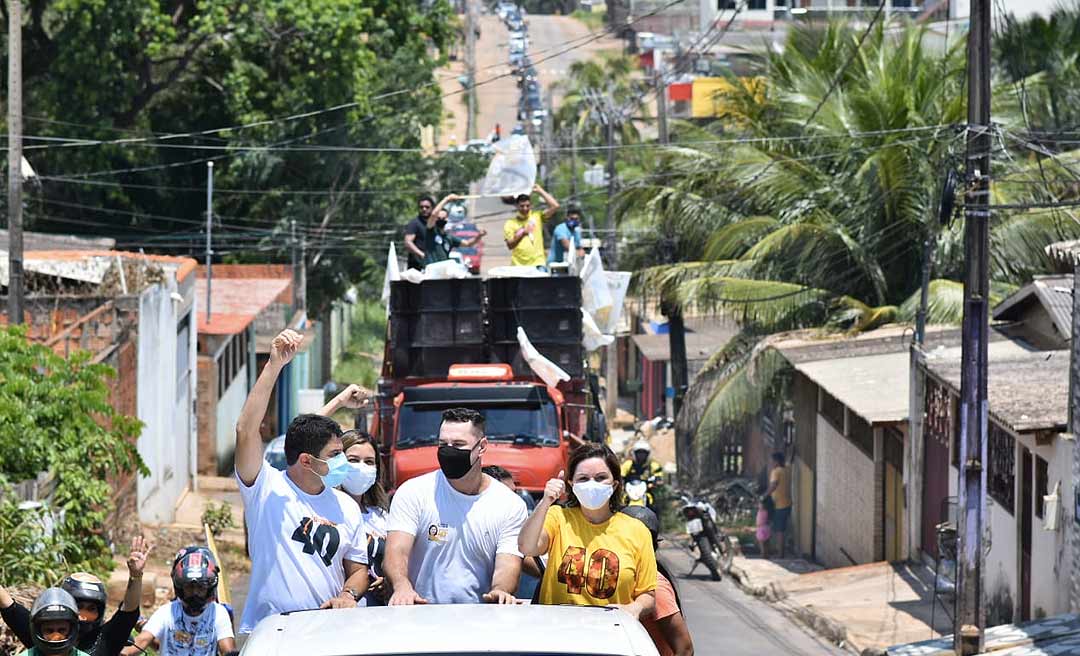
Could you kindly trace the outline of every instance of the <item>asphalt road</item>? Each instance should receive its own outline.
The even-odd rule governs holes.
[[[594,57],[598,52],[619,49],[622,43],[608,37],[594,39],[585,25],[578,20],[563,16],[527,15],[529,43],[528,52],[538,71],[542,92],[546,98],[549,88],[553,90],[556,107],[561,96],[555,83],[564,77],[572,62]],[[504,135],[508,135],[517,123],[516,115],[519,92],[514,76],[509,75],[478,86],[477,133],[485,137],[498,123]],[[514,210],[496,198],[481,198],[473,201],[469,210],[478,225],[488,231],[482,265],[483,274],[494,267],[510,265],[510,255],[502,239],[502,225]],[[484,81],[510,71],[507,29],[495,15],[481,16],[481,36],[477,43],[478,80]]]
[[[744,593],[727,576],[720,582],[712,581],[703,566],[699,566],[691,576],[687,576],[693,560],[683,551],[670,545],[661,549],[660,556],[676,578],[683,612],[695,646],[695,653],[700,656],[757,656],[765,654],[836,656],[849,653],[829,644],[808,630],[790,620],[773,607]]]

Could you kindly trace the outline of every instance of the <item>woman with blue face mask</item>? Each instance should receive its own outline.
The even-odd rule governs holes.
[[[385,549],[389,503],[388,496],[380,481],[377,453],[373,437],[364,431],[353,429],[343,432],[342,439],[344,453],[351,467],[349,474],[342,483],[341,488],[355,500],[360,508],[367,535],[367,548],[370,582],[367,593],[358,603],[359,606],[370,606],[385,605],[389,593],[382,574],[382,562]]]
[[[641,522],[618,512],[622,489],[619,460],[608,447],[588,442],[570,455],[568,477],[563,473],[548,482],[543,497],[519,533],[519,550],[526,556],[548,555],[548,564],[540,587],[539,602],[546,604],[564,604],[620,607],[637,619],[652,610],[657,579],[657,567],[651,535]],[[554,503],[565,495],[567,500],[563,507]]]

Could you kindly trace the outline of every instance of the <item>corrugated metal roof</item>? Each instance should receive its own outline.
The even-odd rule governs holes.
[[[991,415],[1004,425],[1017,432],[1026,432],[1040,430],[1065,430],[1068,414],[1069,352],[1064,350],[1054,351],[1030,351],[1012,340],[989,343],[988,395]],[[926,366],[931,372],[958,392],[960,388],[960,348],[949,348],[928,352]]]
[[[1019,320],[1020,312],[1027,304],[1037,300],[1046,309],[1059,333],[1067,339],[1071,337],[1072,297],[1073,279],[1072,275],[1058,275],[1054,276],[1037,276],[1029,283],[1001,302],[994,309],[992,315],[995,320]]]
[[[796,363],[794,367],[846,406],[853,412],[872,424],[897,422],[906,420],[908,416],[909,390],[909,352],[898,352],[855,357],[844,357]]]
[[[202,334],[235,334],[246,328],[262,310],[272,304],[291,283],[290,279],[274,278],[252,278],[214,279],[211,288],[212,293],[210,321],[207,321],[205,302],[207,290],[207,279],[199,277],[196,282],[196,291],[198,303],[198,331]]]

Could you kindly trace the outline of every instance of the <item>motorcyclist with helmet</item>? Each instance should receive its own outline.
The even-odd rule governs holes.
[[[48,588],[35,600],[29,613],[32,645],[19,656],[89,656],[75,646],[79,639],[80,615],[76,599],[62,588]]]
[[[655,491],[663,482],[663,466],[651,458],[651,446],[647,440],[642,439],[634,443],[631,449],[631,457],[623,462],[621,466],[621,472],[624,480],[627,484],[636,480],[644,482],[648,485],[648,496],[652,498],[645,504],[652,507],[655,501]]]
[[[73,573],[64,578],[59,587],[74,599],[78,617],[77,648],[90,656],[119,656],[138,620],[142,594],[142,575],[152,546],[141,536],[135,536],[127,563],[129,578],[125,597],[120,607],[109,620],[105,621],[107,595],[105,585],[97,576],[84,572]],[[28,648],[34,645],[32,623],[32,611],[15,601],[4,588],[0,585],[0,616],[23,645]]]
[[[123,650],[123,656],[136,656],[152,645],[160,656],[211,656],[233,652],[236,648],[231,620],[225,606],[216,601],[219,567],[208,548],[200,546],[188,546],[178,552],[174,561],[171,573],[175,596],[174,600],[158,609],[150,618],[134,641],[134,645]]]

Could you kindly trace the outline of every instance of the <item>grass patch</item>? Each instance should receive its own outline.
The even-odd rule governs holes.
[[[594,12],[577,9],[570,14],[571,17],[577,19],[588,27],[592,31],[598,31],[603,29],[606,16],[606,12]]]
[[[378,300],[362,300],[353,307],[350,341],[337,365],[332,372],[333,380],[341,384],[358,384],[369,389],[373,389],[380,374],[386,326],[385,310]]]

